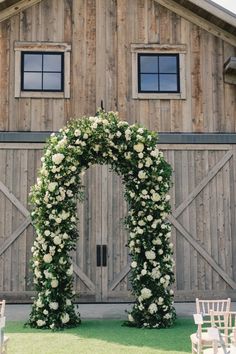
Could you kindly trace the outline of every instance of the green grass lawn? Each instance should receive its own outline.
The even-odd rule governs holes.
[[[7,321],[6,332],[10,339],[8,345],[8,354],[121,354],[183,354],[191,352],[189,335],[196,330],[192,319],[178,319],[174,327],[160,330],[154,329],[141,329],[126,327],[122,326],[123,321],[119,320],[84,320],[79,327],[58,332],[54,332],[47,330],[41,330],[25,328],[23,322]]]

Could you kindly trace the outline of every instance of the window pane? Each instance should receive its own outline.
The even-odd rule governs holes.
[[[140,56],[140,72],[143,73],[157,73],[158,71],[158,60],[157,56]]]
[[[143,91],[158,91],[158,75],[156,74],[141,74],[140,77],[140,90]]]
[[[177,75],[167,74],[160,74],[160,78],[159,76],[160,82],[160,91],[177,92],[178,90],[177,79]]]
[[[43,70],[46,71],[61,72],[61,55],[46,54],[43,58]]]
[[[175,56],[160,56],[159,59],[159,72],[162,73],[177,73],[177,57]]]
[[[24,85],[23,89],[28,90],[41,90],[42,88],[42,74],[40,73],[26,73],[28,72],[24,73]]]
[[[43,89],[46,90],[60,90],[62,89],[61,84],[61,74],[59,73],[44,73],[43,76]]]
[[[42,55],[40,54],[24,54],[24,71],[42,71]]]

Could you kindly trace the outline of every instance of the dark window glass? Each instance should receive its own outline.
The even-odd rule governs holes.
[[[157,91],[158,89],[158,75],[156,74],[141,74],[140,81],[140,87],[142,91]]]
[[[48,52],[42,53],[22,52],[21,71],[22,71],[21,82],[21,89],[27,91],[54,91],[59,92],[63,91],[64,71],[63,65],[64,57],[63,53],[54,53]]]
[[[162,54],[153,54],[139,53],[138,56],[138,90],[141,94],[142,92],[157,93],[167,93],[180,92],[179,75],[179,54],[170,54],[166,55]]]

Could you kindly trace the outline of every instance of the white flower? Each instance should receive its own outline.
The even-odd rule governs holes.
[[[160,195],[157,193],[153,193],[152,197],[151,197],[153,201],[159,201],[160,199]]]
[[[163,177],[162,176],[158,176],[157,180],[160,182],[162,181]]]
[[[63,313],[61,317],[61,320],[63,324],[65,324],[69,322],[70,318],[68,313]]]
[[[51,287],[54,288],[58,287],[58,285],[59,283],[57,279],[52,279],[51,283]]]
[[[151,251],[146,251],[145,253],[145,257],[150,260],[152,260],[156,258],[156,255],[154,251],[150,250]]]
[[[45,230],[44,234],[46,235],[44,236],[49,236],[50,235],[50,231],[49,230]]]
[[[55,236],[53,240],[54,244],[57,245],[61,244],[61,238],[59,236]]]
[[[75,136],[77,137],[81,135],[81,131],[78,129],[76,129],[74,133]]]
[[[145,224],[146,223],[142,220],[139,220],[138,223],[140,226],[144,226]]]
[[[133,148],[136,152],[140,153],[141,152],[144,150],[144,144],[143,143],[139,143],[135,145],[134,144]]]
[[[165,300],[161,297],[159,297],[158,300],[157,304],[160,305],[162,305],[164,301]]]
[[[157,305],[154,303],[150,304],[150,306],[148,307],[148,311],[152,314],[156,313],[157,311]]]
[[[142,269],[141,273],[143,276],[147,274],[147,273],[146,269]]]
[[[153,216],[152,215],[148,215],[147,218],[148,221],[152,221],[153,220]]]
[[[145,162],[146,160],[145,165],[146,167],[150,167],[152,164],[153,163],[151,158],[150,157],[146,158]]]
[[[56,223],[60,224],[62,220],[59,216],[58,218],[55,219]]]
[[[48,310],[45,309],[43,312],[44,315],[48,315]]]
[[[44,306],[41,300],[42,299],[38,299],[36,302],[36,306],[39,308],[43,308]]]
[[[71,300],[70,299],[66,299],[66,305],[69,306],[72,304]]]
[[[68,270],[67,270],[66,274],[70,276],[71,275],[73,274],[73,266],[72,264]]]
[[[143,288],[141,291],[141,295],[142,299],[147,299],[151,297],[152,296],[152,292],[151,290],[147,288]]]
[[[39,327],[43,326],[45,323],[45,321],[41,320],[37,320],[36,322]]]
[[[151,151],[150,155],[154,157],[158,157],[159,153],[159,152],[158,148],[155,148],[155,150]]]
[[[168,201],[171,199],[170,195],[166,195],[165,200]]]
[[[43,257],[44,262],[47,263],[51,263],[52,259],[52,258],[51,254],[45,254]]]
[[[141,170],[142,171],[139,171],[138,175],[139,179],[145,179],[146,177],[146,173],[145,172]]]
[[[137,266],[137,262],[135,261],[134,260],[131,264],[131,268],[136,268]]]
[[[53,192],[57,186],[59,184],[56,182],[52,182],[48,184],[48,190],[51,192]]]
[[[58,304],[57,302],[51,302],[50,304],[49,302],[49,307],[53,310],[57,310],[59,305]]]
[[[134,322],[134,319],[132,315],[130,314],[128,314],[128,321],[130,322]]]
[[[65,157],[63,154],[59,153],[55,154],[52,156],[52,161],[57,165],[59,165]]]
[[[86,132],[83,136],[83,137],[85,140],[88,139],[88,134]]]

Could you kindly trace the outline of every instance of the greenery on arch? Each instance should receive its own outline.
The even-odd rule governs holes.
[[[70,121],[67,126],[62,129],[56,134],[52,134],[46,145],[37,183],[31,190],[31,202],[34,206],[32,217],[37,236],[32,249],[32,266],[34,274],[34,284],[37,292],[28,323],[31,327],[58,329],[75,326],[80,323],[79,314],[75,312],[73,301],[74,294],[73,287],[73,267],[69,252],[75,248],[78,236],[76,208],[77,201],[82,195],[81,174],[90,166],[94,164],[107,164],[122,177],[125,188],[125,198],[128,203],[129,210],[125,223],[129,233],[129,239],[128,244],[132,258],[131,273],[132,291],[136,298],[132,311],[128,315],[127,325],[151,328],[162,328],[172,325],[176,317],[173,305],[173,292],[170,285],[174,282],[172,252],[173,245],[170,241],[170,226],[166,219],[167,215],[170,211],[169,195],[167,193],[170,187],[171,167],[165,160],[157,145],[157,134],[137,125],[130,125],[124,121],[119,121],[117,113],[99,111],[96,117],[84,117]]]

